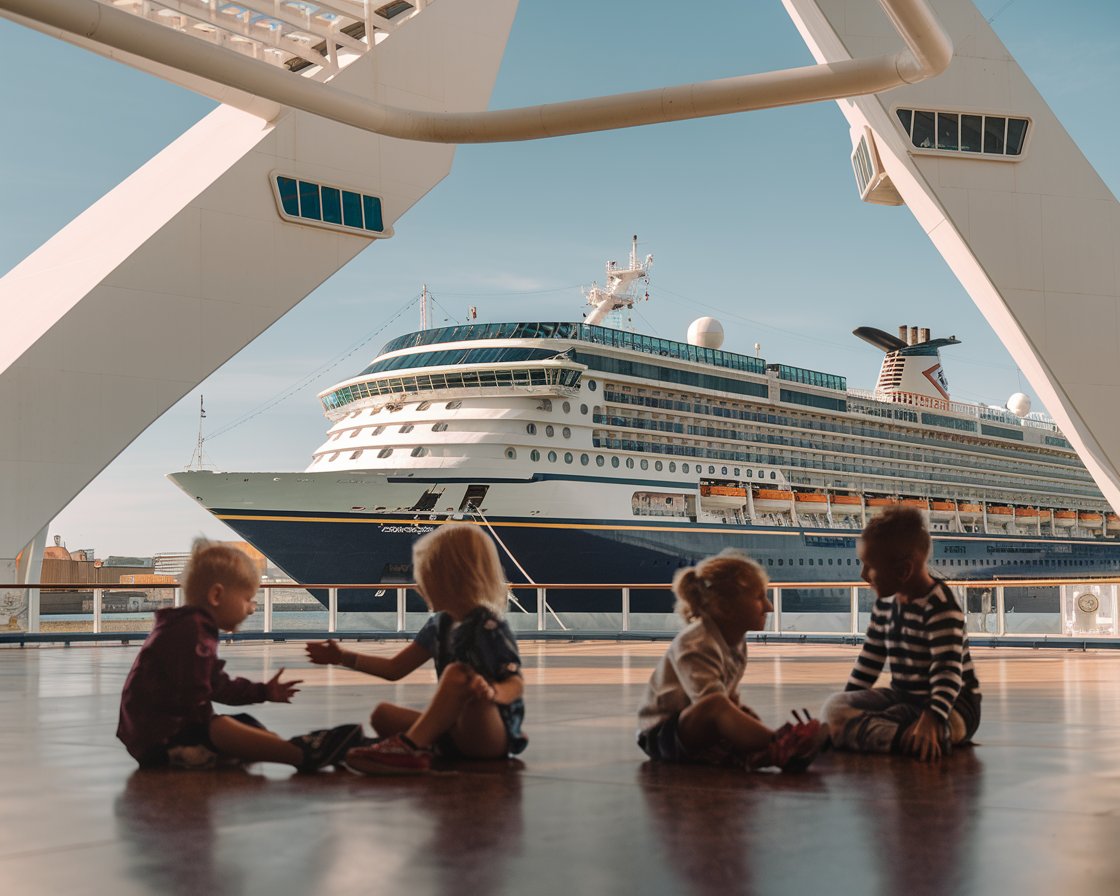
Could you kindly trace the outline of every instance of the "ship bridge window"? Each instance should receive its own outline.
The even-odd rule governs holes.
[[[279,213],[285,220],[343,230],[390,236],[384,225],[381,199],[335,186],[324,185],[277,174],[272,180]]]
[[[1030,119],[990,115],[963,114],[955,112],[897,109],[896,114],[904,132],[910,139],[911,145],[919,149],[947,152],[961,152],[1003,157],[1018,157],[1023,155]]]

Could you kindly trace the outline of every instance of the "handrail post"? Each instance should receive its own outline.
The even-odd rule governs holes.
[[[401,632],[406,631],[406,595],[407,589],[403,588],[397,588],[396,591],[397,598],[396,603],[396,631]]]
[[[859,585],[853,585],[850,589],[851,622],[850,633],[857,636],[860,632],[858,622],[859,598]]]
[[[273,629],[273,619],[272,588],[264,588],[264,601],[263,620],[262,627],[264,632],[271,632]]]
[[[40,631],[40,612],[41,608],[40,593],[39,587],[28,589],[28,632],[35,633]]]
[[[772,596],[771,601],[773,608],[774,632],[779,633],[782,627],[781,612],[781,587],[774,585],[771,586]]]
[[[996,636],[1003,636],[1006,634],[1005,621],[1005,591],[1004,586],[998,585],[995,590],[996,594],[996,611],[997,617]]]
[[[328,633],[334,633],[337,629],[338,599],[338,587],[332,587],[328,589],[328,612],[327,629]]]
[[[98,635],[101,631],[102,619],[102,603],[103,589],[96,587],[93,591],[93,632]]]
[[[537,616],[537,631],[544,631],[546,628],[546,588],[536,588],[537,596],[536,606]]]
[[[626,587],[621,588],[622,606],[622,621],[621,630],[627,633],[630,629],[630,589]]]
[[[173,590],[173,607],[177,608],[183,606],[183,597],[182,588],[180,585],[176,585]]]

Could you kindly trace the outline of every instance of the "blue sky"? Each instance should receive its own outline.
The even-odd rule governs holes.
[[[253,417],[206,442],[207,458],[220,470],[290,470],[304,469],[327,428],[314,394],[359,370],[386,339],[419,326],[415,310],[388,321],[426,282],[438,302],[435,321],[461,319],[474,304],[482,320],[580,319],[582,287],[601,279],[604,261],[626,258],[631,234],[639,234],[640,252],[655,254],[650,303],[640,306],[636,329],[681,339],[690,320],[707,313],[723,320],[729,349],[751,352],[757,341],[766,359],[847,375],[850,386],[872,387],[881,355],[849,334],[855,326],[921,325],[964,342],[943,355],[955,398],[1000,404],[1014,391],[1033,391],[908,211],[860,203],[850,173],[847,124],[833,103],[528,143],[460,148],[450,177],[396,224],[396,237],[370,248],[156,422],[59,515],[50,529],[72,548],[93,547],[99,555],[181,550],[197,535],[231,535],[163,478],[187,465],[195,442],[199,391],[206,397],[208,431],[216,434],[249,413]],[[10,73],[0,90],[8,124],[0,144],[0,271],[6,271],[212,109],[212,102],[153,78],[0,20],[0,50]],[[809,64],[813,61],[779,1],[712,0],[686,16],[680,3],[573,0],[560,4],[522,0],[491,103],[497,109]],[[1120,185],[1120,155],[1113,85],[1120,82],[1120,5],[1111,0],[1046,0],[982,0],[977,4],[1114,193]]]

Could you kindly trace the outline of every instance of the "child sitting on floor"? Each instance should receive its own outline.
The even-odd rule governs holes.
[[[747,631],[762,630],[772,606],[766,595],[767,577],[758,564],[736,551],[729,550],[676,573],[672,588],[678,599],[676,609],[689,623],[674,639],[651,676],[644,705],[639,712],[638,746],[653,760],[684,763],[739,764],[751,769],[773,766],[792,772],[807,769],[827,738],[827,728],[815,719],[786,725],[775,732],[764,725],[752,710],[740,704],[738,689],[747,660],[744,638]]]
[[[232,632],[254,611],[259,575],[247,556],[237,549],[196,540],[185,573],[185,606],[157,611],[155,624],[134,662],[123,688],[117,736],[142,767],[209,768],[221,759],[277,762],[291,765],[302,771],[312,771],[339,761],[348,748],[361,740],[361,725],[347,725],[286,740],[268,730],[250,715],[215,715],[211,701],[233,705],[267,702],[290,702],[300,681],[281,681],[282,668],[267,683],[229,677],[223,670],[225,663],[217,658],[219,630]]]
[[[869,521],[857,545],[864,579],[877,594],[865,640],[844,691],[830,697],[821,712],[830,727],[833,744],[839,748],[878,753],[905,753],[924,761],[937,760],[953,746],[970,741],[979,724],[981,697],[968,646],[964,614],[954,594],[944,582],[934,578],[926,568],[932,543],[920,511],[894,505]],[[874,687],[887,660],[892,678],[889,687]]]
[[[515,639],[502,614],[508,592],[494,543],[474,525],[448,524],[416,541],[413,550],[413,570],[419,591],[434,613],[410,644],[391,658],[346,651],[333,640],[308,643],[307,654],[312,663],[341,665],[395,682],[432,658],[438,677],[437,690],[424,712],[383,702],[372,711],[371,723],[382,741],[349,750],[345,760],[350,768],[368,774],[424,773],[430,769],[432,757],[499,758],[522,752],[529,741],[520,733],[524,713],[521,663]]]

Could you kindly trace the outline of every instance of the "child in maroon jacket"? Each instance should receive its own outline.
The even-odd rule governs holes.
[[[155,625],[136,658],[123,689],[117,735],[141,767],[174,766],[192,768],[211,768],[221,758],[246,761],[268,761],[292,765],[302,771],[313,771],[333,763],[361,740],[361,725],[346,725],[285,740],[248,715],[215,715],[212,701],[232,705],[266,702],[290,702],[300,681],[281,681],[282,669],[267,682],[253,682],[243,678],[232,678],[223,671],[225,663],[217,657],[219,630],[232,632],[254,611],[259,578],[247,555],[233,548],[196,541],[185,575],[185,607],[157,611]]]

